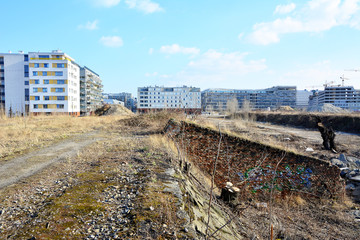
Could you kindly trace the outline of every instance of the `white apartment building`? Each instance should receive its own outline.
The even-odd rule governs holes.
[[[0,111],[9,115],[19,115],[28,112],[29,106],[29,72],[28,55],[22,52],[16,53],[0,53]]]
[[[80,115],[80,67],[69,55],[56,50],[51,52],[29,52],[29,68],[30,112],[35,114],[42,113],[66,113],[70,115]]]
[[[181,87],[160,87],[157,86],[153,87],[138,87],[138,112],[145,112],[159,110],[181,110],[190,113],[201,112],[201,95],[200,88],[190,87],[185,86]]]

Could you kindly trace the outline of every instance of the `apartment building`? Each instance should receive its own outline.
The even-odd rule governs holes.
[[[157,86],[151,87],[138,87],[138,112],[144,112],[160,110],[179,110],[184,111],[187,113],[197,113],[201,111],[201,97],[200,88],[190,87],[185,86],[181,87],[161,87]]]
[[[227,108],[227,102],[235,98],[238,102],[238,106],[240,109],[243,105],[244,101],[249,102],[252,109],[276,109],[281,106],[285,106],[296,107],[296,86],[276,86],[271,88],[255,90],[222,89],[208,89],[203,91],[201,96],[202,100],[202,111],[225,111]]]
[[[91,115],[97,108],[101,107],[102,103],[102,91],[103,87],[102,82],[99,75],[92,70],[85,66],[80,69],[80,111],[81,115]]]
[[[0,53],[0,112],[4,112],[8,115],[35,114],[59,114],[80,115],[80,112],[84,113],[94,111],[102,102],[102,83],[98,74],[86,67],[82,68],[82,77],[80,82],[80,66],[68,55],[58,50],[50,52],[33,52],[25,53],[21,51],[18,53]],[[81,111],[80,97],[82,97],[82,102],[83,106]],[[84,94],[80,95],[80,89]]]
[[[29,62],[28,55],[20,51],[19,53],[0,53],[0,112],[5,113],[10,116],[15,115],[20,115],[29,111]]]
[[[309,99],[309,109],[314,110],[319,109],[326,104],[331,104],[337,107],[351,111],[360,111],[360,90],[355,90],[353,86],[326,86],[323,91],[314,92]]]
[[[80,68],[71,57],[64,53],[55,50],[51,52],[29,52],[29,69],[30,77],[29,81],[30,85],[30,112],[35,114],[42,113],[66,113],[70,115],[80,115]]]

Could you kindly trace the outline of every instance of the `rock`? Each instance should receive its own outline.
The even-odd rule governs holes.
[[[348,167],[344,167],[346,168],[340,168],[341,172],[340,171],[340,176],[343,178],[345,178],[347,174],[351,171]]]
[[[314,151],[313,148],[308,147],[308,149],[307,147],[305,151],[308,152],[313,152]]]
[[[335,165],[339,167],[339,168],[343,168],[347,167],[346,163],[338,159],[334,158],[330,160],[332,165]]]
[[[356,158],[357,157],[348,156],[347,159],[349,163],[350,161],[355,168],[360,168],[360,159]]]
[[[152,207],[151,205],[149,208],[150,211],[153,211],[154,209],[153,205]]]
[[[345,154],[340,154],[339,159],[339,160],[343,162],[347,162],[347,158]]]
[[[351,181],[360,182],[360,175],[356,175],[358,176],[352,176],[350,179]],[[351,172],[349,173],[351,174],[353,172],[355,172],[353,171]]]
[[[351,190],[352,192],[355,188],[355,185],[351,183],[349,185],[348,183],[345,187],[346,190]]]
[[[352,193],[352,195],[356,197],[360,196],[360,187],[356,188]]]

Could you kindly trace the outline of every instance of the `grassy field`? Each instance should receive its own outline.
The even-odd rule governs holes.
[[[15,155],[30,151],[34,149],[46,146],[55,142],[72,136],[75,134],[79,134],[100,129],[100,128],[109,127],[122,119],[127,118],[124,116],[104,116],[100,117],[94,116],[81,117],[61,116],[42,116],[20,117],[8,118],[3,116],[0,120],[0,160],[8,159]]]

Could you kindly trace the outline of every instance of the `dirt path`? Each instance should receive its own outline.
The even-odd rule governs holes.
[[[15,183],[22,179],[30,176],[34,174],[55,162],[63,161],[70,157],[74,156],[81,150],[85,147],[96,141],[101,139],[96,132],[91,132],[79,135],[78,135],[70,139],[67,139],[59,143],[35,151],[15,158],[7,161],[0,161],[0,189]]]

